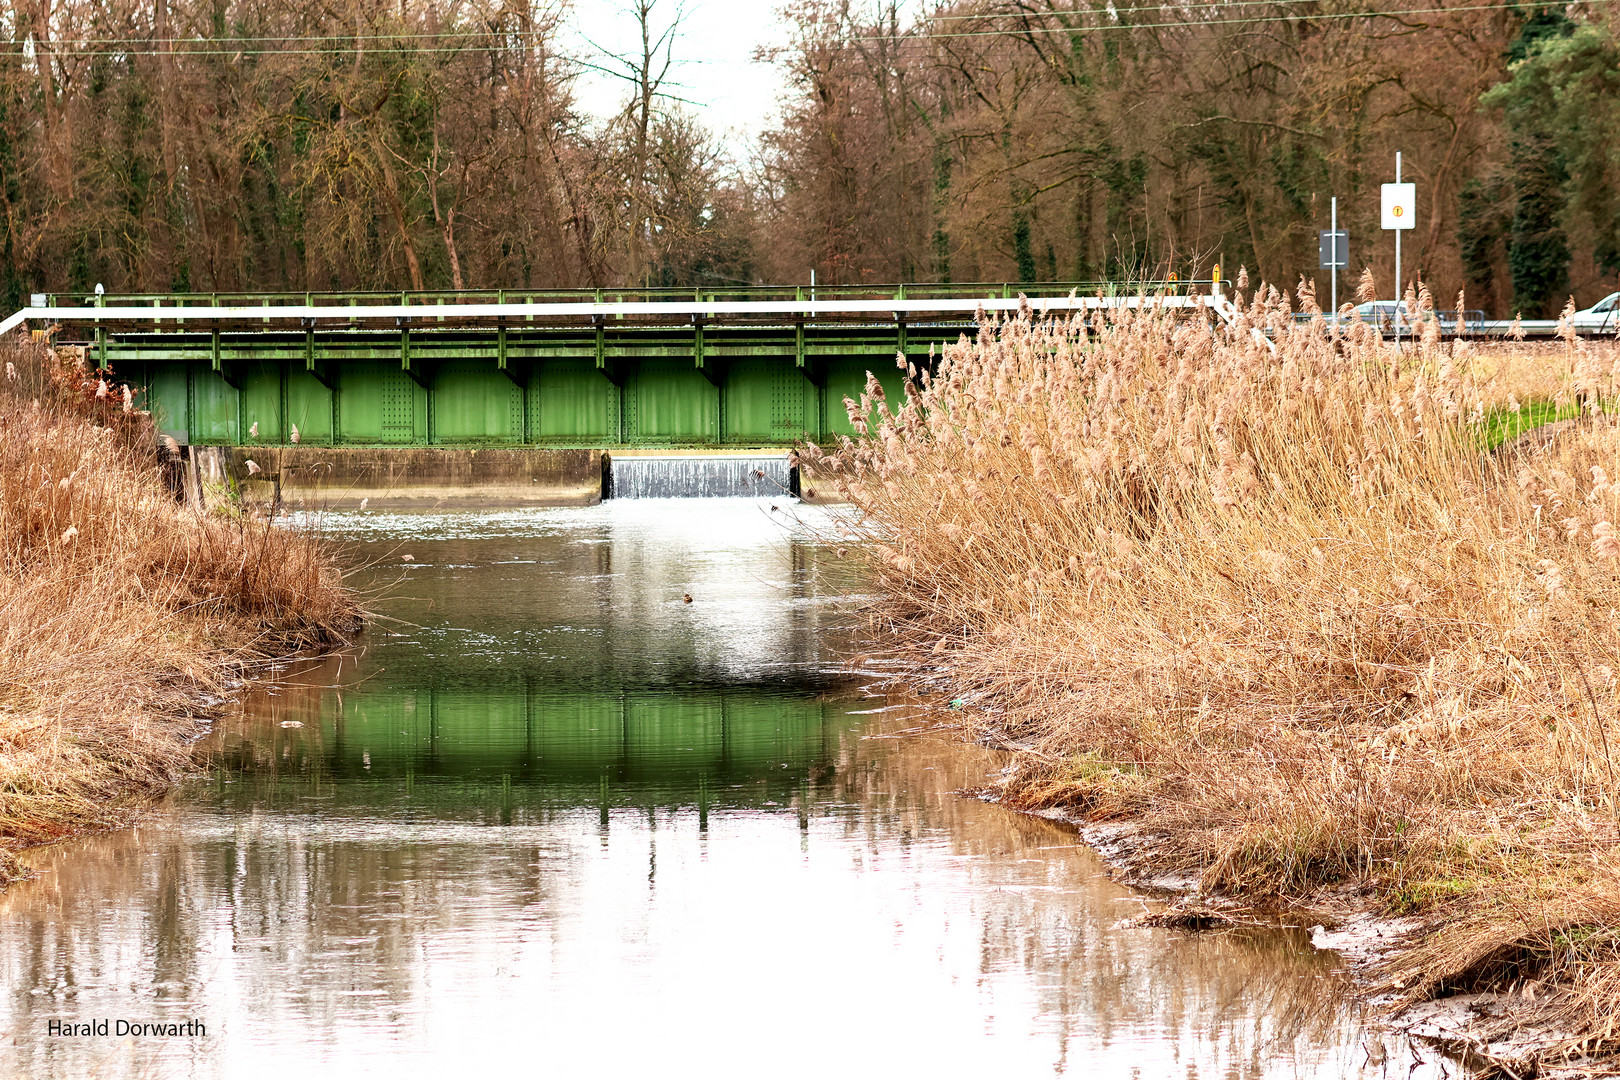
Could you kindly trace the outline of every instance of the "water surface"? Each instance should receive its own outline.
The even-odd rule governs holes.
[[[442,515],[334,514],[323,522],[362,561],[382,619],[355,653],[293,670],[234,705],[207,743],[214,768],[141,826],[28,853],[40,876],[0,896],[0,1060],[7,1075],[46,1077],[442,1076],[490,1066],[559,1075],[873,1076],[904,1075],[1267,1077],[1378,1075],[1353,1024],[1331,1007],[1335,961],[1289,931],[1193,935],[1121,926],[1148,903],[1115,883],[1066,829],[962,796],[1003,764],[994,754],[934,737],[889,737],[926,721],[857,691],[846,670],[854,580],[791,519],[821,513],[792,503],[733,499],[617,501],[587,510]],[[122,1019],[203,1022],[207,1036],[165,1039],[51,1038],[47,1023]]]

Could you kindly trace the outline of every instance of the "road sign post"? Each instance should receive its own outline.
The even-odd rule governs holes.
[[[1329,231],[1319,233],[1319,268],[1331,269],[1332,274],[1331,307],[1334,325],[1337,326],[1337,274],[1339,267],[1348,267],[1348,231],[1340,231],[1337,226],[1337,200],[1335,196],[1331,203],[1331,227]]]
[[[1401,152],[1396,153],[1396,183],[1381,185],[1381,221],[1383,229],[1395,231],[1396,300],[1395,341],[1398,349],[1400,337],[1400,324],[1404,286],[1401,273],[1401,233],[1415,227],[1415,185],[1401,182]]]

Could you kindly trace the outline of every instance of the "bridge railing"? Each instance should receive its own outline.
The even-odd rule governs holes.
[[[1024,290],[1036,309],[1052,311],[1141,306],[1204,310],[1229,323],[1235,315],[1223,281],[1191,280],[1182,282],[1001,284],[797,287],[708,290],[471,290],[441,293],[316,293],[62,294],[32,297],[31,305],[0,320],[0,334],[27,323],[53,323],[104,343],[109,333],[170,333],[221,332],[313,332],[334,330],[467,331],[496,328],[503,338],[507,328],[538,330],[594,326],[599,346],[605,329],[665,332],[682,328],[701,336],[703,327],[764,328],[787,326],[890,326],[903,336],[908,326],[970,326],[977,311],[1008,313],[1021,305]]]
[[[177,308],[198,307],[358,307],[391,306],[609,304],[640,303],[712,303],[762,301],[843,301],[916,300],[958,298],[1012,299],[1020,294],[1065,295],[1072,291],[1081,296],[1168,295],[1210,292],[1218,283],[1206,279],[1127,282],[1074,281],[1031,283],[922,283],[857,285],[743,286],[712,288],[495,289],[411,292],[353,291],[142,293],[109,292],[101,295],[79,292],[45,294],[42,306],[63,308],[84,306]]]

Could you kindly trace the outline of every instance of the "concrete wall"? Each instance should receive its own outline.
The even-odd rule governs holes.
[[[269,505],[279,497],[283,508],[353,508],[363,500],[378,508],[581,506],[601,501],[605,453],[590,449],[264,447],[191,447],[194,471],[205,482],[211,476],[228,478],[247,501]]]

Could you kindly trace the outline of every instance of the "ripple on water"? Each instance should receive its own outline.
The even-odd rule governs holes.
[[[215,770],[139,827],[27,853],[41,876],[0,896],[0,1024],[5,1071],[32,1077],[450,1075],[490,1066],[583,1075],[655,1075],[701,1067],[715,1075],[1332,1076],[1358,1075],[1367,1059],[1356,1024],[1336,1006],[1334,963],[1297,933],[1245,931],[1198,936],[1122,927],[1147,901],[1110,881],[1097,859],[1060,826],[962,797],[1004,764],[994,753],[940,739],[871,738],[918,723],[911,710],[852,698],[841,671],[859,582],[806,533],[833,520],[818,508],[796,508],[798,523],[760,502],[626,500],[588,509],[441,514],[331,512],[317,522],[373,568],[360,576],[386,618],[355,653],[285,670],[279,684],[249,693],[207,741]],[[48,1019],[202,1018],[209,1037],[157,1043],[47,1037]]]

